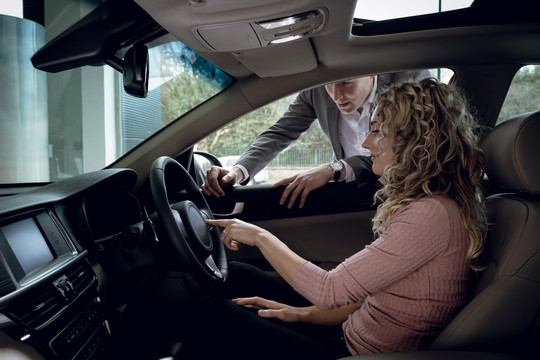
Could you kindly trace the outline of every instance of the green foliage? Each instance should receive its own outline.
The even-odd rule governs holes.
[[[162,126],[166,125],[180,116],[186,113],[211,97],[217,93],[216,89],[210,83],[198,81],[189,72],[183,72],[178,76],[164,84],[161,88],[162,94],[161,98],[162,110]]]
[[[498,118],[497,120],[497,124],[506,120],[516,115],[540,109],[540,66],[526,66],[519,70],[515,75]]]
[[[179,42],[165,44],[161,52],[161,67],[160,71],[161,77],[169,80],[163,84],[161,88],[162,94],[161,100],[162,106],[162,126],[166,125],[218,93],[225,88],[231,83],[232,79],[226,74],[193,51],[188,47]],[[183,61],[177,62],[178,57]]]
[[[248,114],[236,121],[210,135],[197,144],[199,149],[210,152],[218,156],[235,155],[239,155],[264,130],[274,123],[285,110],[289,103],[295,97],[291,96],[277,101],[256,110]]]
[[[248,114],[234,122],[210,135],[198,143],[198,149],[212,153],[218,157],[232,155],[240,155],[256,138],[260,134],[278,120],[296,96],[295,94],[281,99]],[[331,151],[330,145],[326,137],[320,128],[319,123],[316,121],[291,147],[308,150],[324,148]]]

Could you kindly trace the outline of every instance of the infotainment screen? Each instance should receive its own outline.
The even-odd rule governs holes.
[[[2,232],[24,272],[27,274],[42,265],[54,259],[53,255],[42,233],[36,223],[33,216],[1,227]]]

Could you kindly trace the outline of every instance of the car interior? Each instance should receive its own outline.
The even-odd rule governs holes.
[[[540,24],[534,0],[472,0],[457,8],[438,9],[380,19],[371,18],[367,10],[376,6],[377,0],[176,0],[66,0],[61,2],[24,0],[24,19],[0,14],[0,69],[6,94],[2,95],[5,112],[0,118],[0,258],[0,359],[183,359],[182,342],[178,335],[183,321],[175,313],[190,297],[191,283],[210,289],[227,281],[229,261],[244,261],[278,276],[255,247],[229,252],[220,241],[218,228],[206,224],[204,220],[238,218],[269,230],[302,257],[328,270],[374,241],[371,221],[376,209],[373,198],[377,184],[331,182],[309,194],[304,208],[282,206],[278,203],[285,186],[274,188],[266,172],[264,182],[225,188],[225,197],[204,196],[200,188],[209,165],[221,166],[220,154],[201,144],[234,141],[230,126],[284,98],[313,87],[362,76],[429,69],[435,77],[448,70],[445,81],[464,89],[486,132],[481,142],[487,158],[483,186],[489,227],[481,259],[483,268],[471,279],[472,297],[426,351],[351,356],[346,359],[536,359],[540,354],[540,176],[538,165],[540,122]],[[198,88],[173,80],[184,75],[207,84]],[[514,91],[516,77],[532,79]],[[511,112],[506,112],[508,99],[517,99]],[[156,86],[155,68],[161,68],[160,83]],[[202,101],[192,101],[191,94],[200,92]],[[30,44],[19,40],[28,35],[34,40]],[[174,99],[171,106],[163,100],[167,95]],[[403,1],[394,7],[408,8]],[[214,329],[227,324],[209,324]]]

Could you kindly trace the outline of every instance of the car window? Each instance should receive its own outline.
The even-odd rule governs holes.
[[[411,0],[407,1],[407,6],[403,6],[403,0],[389,0],[367,1],[358,0],[357,2],[354,14],[355,18],[375,20],[385,20],[434,13],[466,8],[472,4],[474,0]]]
[[[515,74],[498,117],[496,124],[501,123],[517,115],[538,110],[540,109],[540,65],[529,65],[523,67]]]
[[[260,134],[277,121],[298,94],[292,94],[248,114],[225,127],[211,134],[196,145],[197,150],[211,153],[217,157],[225,169],[230,169],[243,152],[256,138]],[[253,177],[248,185],[264,183],[273,183],[290,176],[333,160],[333,151],[329,141],[323,132],[318,121],[314,121],[310,128],[274,159],[258,174]],[[430,69],[431,75],[443,82],[448,83],[453,75],[452,69]],[[204,171],[212,165],[201,156],[196,156],[197,161]]]
[[[298,94],[292,94],[254,111],[242,117],[238,120],[215,132],[199,142],[196,147],[199,150],[211,153],[219,159],[224,168],[230,169],[243,152],[258,135],[277,121]],[[272,183],[284,177],[296,168],[309,167],[332,158],[332,150],[321,129],[318,122],[314,122],[305,134],[292,146],[281,154],[269,164],[272,170],[265,169],[254,176],[250,184],[265,183]],[[211,166],[197,156],[197,161],[204,167]],[[302,156],[291,154],[296,151],[300,143]]]
[[[99,5],[100,1],[83,1],[72,5],[82,7],[76,11],[67,11],[50,1],[44,1],[45,11],[44,25],[30,19],[8,15],[0,15],[1,32],[0,37],[0,81],[2,86],[0,122],[0,184],[50,182],[76,175],[101,169],[111,164],[173,121],[224,89],[232,82],[232,78],[208,62],[187,46],[166,36],[147,44],[149,51],[149,92],[146,98],[133,97],[123,90],[122,74],[106,65],[90,66],[54,73],[47,73],[34,68],[30,60],[33,54],[48,41]]]

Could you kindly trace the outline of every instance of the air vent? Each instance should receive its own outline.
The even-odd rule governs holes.
[[[28,327],[33,329],[37,329],[45,325],[56,318],[59,314],[69,303],[56,288],[49,283],[47,283],[37,289],[26,294],[20,299],[13,303],[8,308],[7,313],[19,320]],[[66,275],[72,285],[75,294],[79,294],[83,292],[92,285],[95,279],[94,273],[85,265],[82,265],[69,270]]]
[[[94,273],[85,265],[82,265],[67,274],[69,281],[73,284],[74,290],[78,293],[80,293],[87,289],[90,285],[91,286],[95,279]]]
[[[28,296],[28,298],[21,301],[21,303],[14,306],[10,306],[9,311],[14,317],[18,319],[28,327],[34,329],[38,328],[45,324],[56,316],[63,308],[66,304],[60,300],[55,289],[51,289],[44,292],[36,297],[32,296]]]

